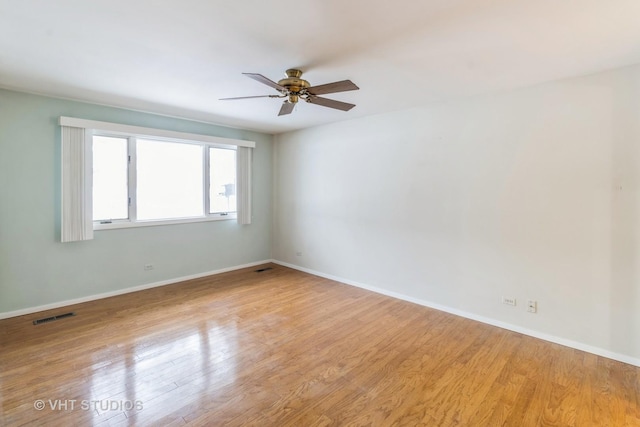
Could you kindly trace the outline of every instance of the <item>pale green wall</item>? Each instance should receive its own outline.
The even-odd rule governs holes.
[[[272,135],[263,134],[114,108],[8,91],[0,89],[0,314],[93,295],[258,261],[270,258],[272,196],[271,175]],[[59,243],[60,197],[60,129],[57,123],[59,116],[66,116],[256,141],[254,154],[253,225],[241,226],[232,220],[130,229],[98,231],[91,242]],[[155,271],[143,271],[145,263],[154,263]]]

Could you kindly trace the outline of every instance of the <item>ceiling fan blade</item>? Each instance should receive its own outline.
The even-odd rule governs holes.
[[[348,111],[354,107],[355,107],[355,104],[351,104],[331,99],[314,96],[311,96],[306,100],[310,103],[319,105],[344,111]]]
[[[254,73],[242,73],[248,77],[257,81],[273,88],[280,91],[284,90],[286,89],[282,86],[264,76],[260,74]]]
[[[223,98],[218,99],[220,100],[238,100],[243,99],[262,98],[278,98],[281,96],[275,95],[262,95],[258,96],[249,96],[241,97]]]
[[[352,81],[348,80],[341,81],[310,87],[307,90],[307,92],[313,95],[319,95],[339,92],[355,90],[360,89]]]
[[[290,114],[291,114],[295,106],[295,104],[294,103],[286,102],[286,101],[283,103],[278,115],[279,116]]]

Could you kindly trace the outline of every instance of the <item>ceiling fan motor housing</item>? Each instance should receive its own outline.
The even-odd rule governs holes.
[[[286,88],[289,98],[289,102],[293,103],[298,102],[298,97],[301,91],[310,87],[310,83],[305,80],[300,78],[302,74],[302,71],[295,69],[288,69],[285,73],[287,77],[278,81],[278,85]]]

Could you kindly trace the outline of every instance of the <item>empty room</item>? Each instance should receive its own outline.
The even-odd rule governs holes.
[[[636,0],[442,0],[160,1],[0,0],[0,426],[640,426],[640,3]]]

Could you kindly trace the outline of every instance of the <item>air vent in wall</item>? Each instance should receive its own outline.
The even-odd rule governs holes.
[[[68,317],[75,316],[75,312],[68,312],[70,313],[66,313],[41,319],[34,320],[32,324],[36,325],[53,321],[61,319]]]

